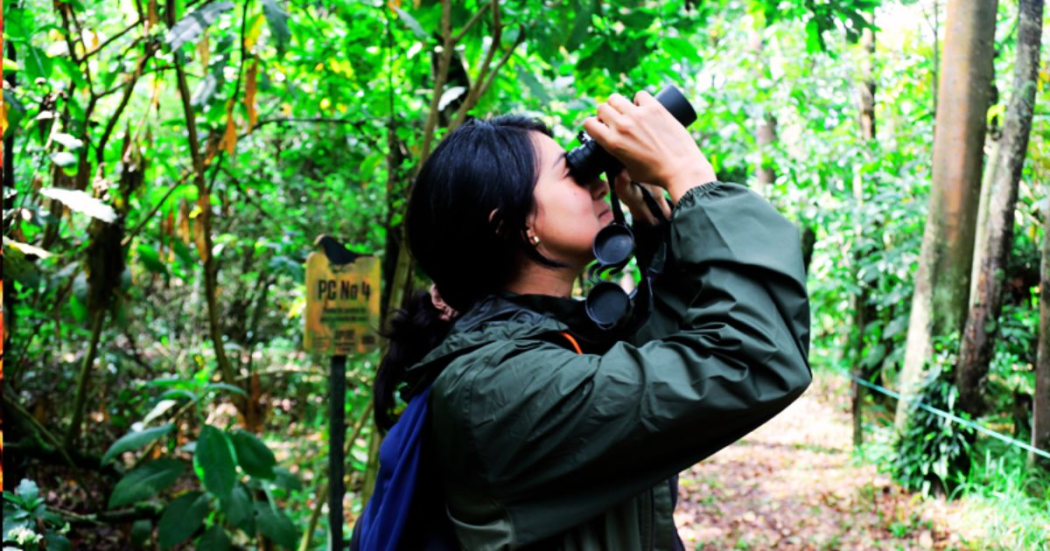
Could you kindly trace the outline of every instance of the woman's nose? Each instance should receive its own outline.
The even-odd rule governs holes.
[[[596,178],[591,185],[591,192],[594,200],[599,200],[604,198],[609,192],[609,185],[603,178]]]

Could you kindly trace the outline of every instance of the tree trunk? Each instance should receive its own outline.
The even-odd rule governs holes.
[[[869,372],[861,363],[865,342],[864,338],[866,326],[876,316],[871,304],[868,285],[860,275],[859,265],[862,256],[858,245],[863,241],[866,225],[863,215],[864,199],[863,179],[857,170],[854,181],[853,190],[856,209],[853,264],[853,275],[858,291],[852,298],[853,314],[853,325],[857,333],[856,340],[853,344],[852,373],[854,377],[866,380],[870,377]],[[857,86],[858,123],[862,140],[871,143],[875,138],[875,108],[874,96],[876,87],[873,76],[873,68],[875,48],[875,37],[872,28],[867,28],[862,31],[860,46],[862,50],[861,79]],[[851,384],[851,397],[853,444],[856,448],[863,443],[863,407],[865,388],[853,380]]]
[[[960,408],[974,416],[983,412],[982,386],[988,371],[1002,305],[1003,276],[1013,239],[1014,215],[1019,183],[1027,151],[1034,110],[1041,44],[1043,0],[1021,0],[1018,18],[1018,44],[1014,75],[1014,92],[1006,114],[1000,146],[988,169],[991,174],[986,183],[990,185],[985,249],[976,253],[981,260],[976,285],[976,295],[973,299],[963,336],[956,376]]]
[[[764,195],[768,194],[769,187],[775,182],[776,172],[773,163],[768,161],[767,156],[769,155],[770,149],[777,140],[777,120],[771,115],[766,113],[759,121],[756,131],[757,141],[760,157],[759,163],[756,169],[757,180],[760,193]]]
[[[991,181],[994,171],[991,167],[1000,162],[1002,141],[993,136],[989,135],[992,140],[991,144],[986,144],[991,162],[989,166],[984,172],[982,179],[975,235],[974,258],[971,270],[971,282],[968,305],[968,311],[973,309],[979,295],[979,287],[980,273],[988,246],[988,230],[991,207],[991,192],[993,185]]]
[[[198,192],[198,204],[201,211],[198,216],[200,233],[198,244],[199,254],[202,260],[209,335],[211,339],[223,382],[237,386],[238,381],[231,362],[226,353],[223,340],[221,306],[218,300],[218,267],[212,252],[211,219],[212,207],[210,201],[210,191],[205,178],[205,167],[198,136],[195,115],[190,102],[191,97],[182,63],[176,55],[174,63],[176,69],[177,85],[186,122],[189,150],[194,172],[193,176]],[[247,419],[247,401],[239,396],[232,399],[238,411],[243,417]],[[174,25],[175,13],[175,1],[168,1],[166,12],[169,26]]]
[[[896,425],[899,431],[905,427],[917,392],[924,376],[924,367],[931,354],[933,339],[960,333],[964,326],[968,301],[987,112],[993,72],[994,36],[998,0],[951,0],[947,7],[944,59],[941,68],[934,144],[931,188],[927,218],[912,304],[904,363],[899,382],[901,395],[896,414]]]
[[[775,182],[776,175],[775,166],[768,159],[771,147],[777,140],[777,122],[775,117],[766,110],[766,106],[762,105],[762,113],[757,122],[755,130],[755,137],[758,153],[758,160],[755,167],[756,179],[756,191],[764,196],[768,195],[770,186]],[[757,29],[751,32],[750,46],[755,56],[755,66],[754,77],[756,82],[763,80],[768,72],[768,59],[764,53],[764,42],[761,29]],[[762,90],[763,96],[768,95],[767,90]]]
[[[1044,209],[1043,236],[1041,250],[1042,251],[1039,311],[1040,327],[1038,341],[1037,361],[1035,371],[1036,381],[1033,402],[1032,429],[1032,446],[1050,452],[1050,300],[1046,297],[1050,297],[1050,209]],[[1038,463],[1050,472],[1050,460],[1038,459],[1035,454],[1030,454],[1030,460],[1034,463]],[[1045,196],[1050,196],[1050,184],[1044,183],[1043,188]]]

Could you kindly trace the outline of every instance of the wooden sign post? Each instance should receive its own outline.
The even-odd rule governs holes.
[[[329,460],[329,509],[330,549],[341,549],[345,547],[342,532],[343,525],[345,409],[346,378],[346,358],[348,354],[370,352],[378,346],[379,309],[381,272],[379,259],[372,256],[362,256],[348,250],[333,238],[322,235],[314,243],[323,247],[323,252],[312,252],[306,259],[306,278],[307,304],[306,308],[304,346],[307,351],[332,354],[329,384],[330,425]]]

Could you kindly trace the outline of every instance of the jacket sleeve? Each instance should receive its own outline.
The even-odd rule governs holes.
[[[526,541],[579,523],[673,475],[744,436],[782,410],[805,390],[812,379],[808,363],[809,310],[797,229],[762,198],[740,185],[714,183],[691,190],[679,203],[672,220],[669,239],[672,268],[655,292],[667,334],[639,346],[621,341],[603,355],[584,355],[547,343],[504,342],[492,345],[486,368],[471,370],[468,397],[459,417],[470,435],[463,445],[475,446],[486,494],[499,501],[511,517],[529,518],[536,526],[516,526],[519,541]]]

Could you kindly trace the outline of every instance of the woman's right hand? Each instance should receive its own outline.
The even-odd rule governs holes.
[[[614,94],[598,108],[598,116],[584,120],[584,128],[600,145],[622,162],[634,180],[652,183],[667,190],[675,204],[690,189],[716,180],[714,170],[685,128],[651,95],[643,91],[635,95],[635,104],[618,94]]]

